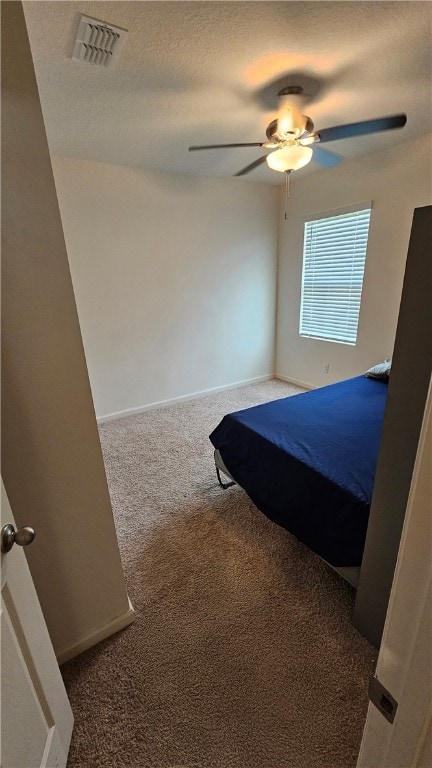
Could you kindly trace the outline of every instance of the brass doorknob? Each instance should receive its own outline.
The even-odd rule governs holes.
[[[21,546],[27,546],[32,543],[36,535],[35,530],[31,527],[28,526],[18,529],[17,532],[12,524],[6,524],[1,530],[1,550],[4,554],[10,551],[15,543]]]

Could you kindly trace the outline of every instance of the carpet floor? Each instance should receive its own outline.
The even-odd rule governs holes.
[[[375,651],[351,624],[354,590],[294,537],[265,518],[237,485],[224,492],[217,484],[208,434],[227,412],[297,393],[298,389],[282,382],[270,381],[218,393],[101,425],[100,433],[128,592],[138,616],[132,625],[61,667],[76,721],[68,764],[69,768],[355,768],[367,706],[367,686]]]

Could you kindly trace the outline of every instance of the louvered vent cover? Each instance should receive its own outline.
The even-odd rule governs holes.
[[[114,59],[116,59],[124,43],[127,36],[127,30],[122,29],[98,20],[82,15],[78,28],[78,32],[73,51],[72,58],[95,65],[106,67],[111,65]]]

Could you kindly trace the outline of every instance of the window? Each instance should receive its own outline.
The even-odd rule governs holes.
[[[355,209],[346,209],[340,213],[327,214],[305,221],[300,323],[300,335],[354,345],[356,344],[371,208],[369,203]]]

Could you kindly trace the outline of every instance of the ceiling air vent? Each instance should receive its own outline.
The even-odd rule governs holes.
[[[95,65],[106,67],[111,65],[114,59],[116,59],[124,43],[127,36],[127,30],[122,29],[98,20],[82,15],[78,27],[78,31],[72,55],[72,59],[78,60]]]

